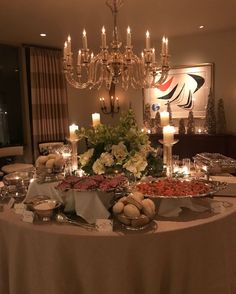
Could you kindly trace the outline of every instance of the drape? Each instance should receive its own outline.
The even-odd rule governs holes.
[[[57,50],[34,47],[30,47],[30,80],[31,102],[32,136],[34,158],[38,157],[38,143],[44,141],[64,141],[68,133],[68,100],[66,88],[66,84],[62,69],[62,62],[61,51]]]

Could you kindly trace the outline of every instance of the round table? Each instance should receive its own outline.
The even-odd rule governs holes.
[[[236,292],[236,198],[224,198],[216,197],[216,201],[223,201],[226,208],[217,214],[210,212],[198,213],[185,210],[181,216],[174,219],[157,219],[156,231],[134,232],[119,231],[107,233],[94,231],[94,232],[70,225],[61,225],[54,223],[35,224],[25,223],[21,220],[21,216],[15,214],[13,210],[4,209],[0,214],[0,294],[119,294],[232,294]]]

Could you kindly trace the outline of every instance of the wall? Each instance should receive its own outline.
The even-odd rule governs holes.
[[[174,38],[170,38],[170,45],[171,63],[174,65],[190,65],[209,62],[215,63],[215,95],[216,99],[223,98],[224,102],[228,129],[229,133],[236,133],[236,116],[231,114],[236,113],[236,73],[235,75],[236,61],[234,54],[236,51],[236,30],[226,32],[210,33],[201,32],[203,33],[193,36],[189,36]],[[99,97],[103,95],[105,98],[108,94],[103,90],[99,91],[93,90],[76,90],[68,86],[69,104],[69,111],[70,121],[78,123],[81,126],[87,126],[91,125],[91,113],[96,112],[100,112],[99,103]],[[117,95],[119,96],[121,108],[124,110],[128,108],[130,103],[135,111],[139,125],[142,126],[142,94],[141,90],[130,90],[126,92],[117,89]],[[115,124],[118,119],[118,114],[113,117],[104,114],[100,116],[103,123]],[[134,45],[137,52],[141,52],[143,43]],[[160,39],[154,43],[160,43]]]

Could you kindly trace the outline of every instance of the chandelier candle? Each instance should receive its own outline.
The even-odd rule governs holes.
[[[102,48],[106,48],[106,32],[104,26],[102,28],[102,33],[101,37],[102,41]]]
[[[95,127],[100,124],[100,114],[98,113],[93,113],[92,116],[92,121],[93,127]]]
[[[69,126],[70,140],[70,141],[77,140],[77,135],[75,133],[76,130],[78,130],[78,125],[73,124]]]
[[[160,112],[161,123],[161,127],[162,125],[163,127],[168,125],[169,123],[169,112],[165,111],[161,111],[163,112]]]
[[[131,45],[131,31],[129,26],[127,29],[127,47],[129,47],[130,49]]]

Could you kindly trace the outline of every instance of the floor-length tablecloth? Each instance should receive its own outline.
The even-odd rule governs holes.
[[[67,225],[49,224],[31,224],[20,222],[20,216],[6,210],[0,214],[0,294],[7,294],[201,294],[236,294],[236,198],[216,198],[219,200],[223,199],[225,206],[230,206],[217,215],[208,212],[200,213],[185,211],[182,216],[171,220],[162,219],[158,220],[155,232],[136,233],[111,232],[113,233],[90,232],[77,227]]]

